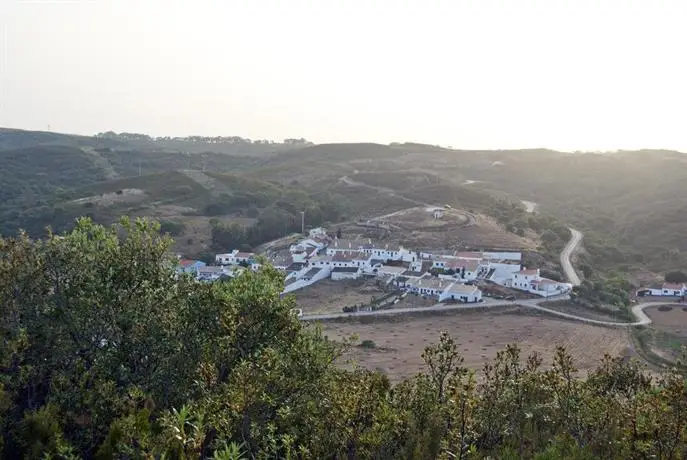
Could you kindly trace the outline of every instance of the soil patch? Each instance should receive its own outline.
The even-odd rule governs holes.
[[[307,287],[298,290],[293,293],[300,308],[302,308],[305,315],[314,314],[341,313],[344,306],[349,306],[365,304],[366,305],[370,303],[373,297],[379,297],[385,294],[374,282],[359,280],[351,280],[333,281],[329,279],[325,279]]]
[[[541,353],[545,365],[550,365],[556,346],[562,345],[574,356],[576,366],[582,371],[591,369],[597,366],[605,353],[615,356],[625,356],[633,353],[627,331],[620,328],[609,328],[560,320],[543,316],[539,317],[507,312],[462,312],[454,314],[409,318],[397,321],[378,321],[365,324],[352,322],[324,323],[324,333],[335,341],[355,334],[361,340],[373,340],[378,347],[385,349],[384,354],[374,349],[362,349],[357,347],[350,352],[353,359],[369,369],[382,369],[394,382],[408,377],[425,368],[421,354],[425,347],[437,341],[441,331],[447,331],[455,338],[464,357],[466,366],[478,370],[508,344],[516,343],[521,347],[523,359],[533,352]]]

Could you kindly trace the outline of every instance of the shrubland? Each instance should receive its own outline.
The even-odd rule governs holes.
[[[347,344],[330,342],[317,328],[300,322],[292,312],[296,302],[291,296],[282,297],[283,277],[269,266],[227,282],[201,283],[174,273],[174,260],[169,255],[170,242],[153,222],[124,220],[109,228],[82,218],[71,232],[34,241],[25,235],[0,240],[0,418],[3,458],[165,458],[169,459],[310,458],[415,458],[485,458],[592,459],[684,458],[687,453],[687,379],[675,368],[654,381],[631,361],[602,356],[597,370],[580,377],[568,352],[559,348],[552,363],[543,363],[538,355],[522,356],[516,345],[509,346],[477,373],[465,367],[454,339],[443,333],[422,353],[427,367],[421,374],[394,385],[382,374],[340,362]]]

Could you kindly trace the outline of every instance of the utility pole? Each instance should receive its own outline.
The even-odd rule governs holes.
[[[301,233],[304,234],[304,219],[305,211],[300,211],[301,215],[301,224],[302,229]]]

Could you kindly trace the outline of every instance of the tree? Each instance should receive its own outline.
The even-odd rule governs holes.
[[[338,228],[336,232],[336,237],[337,239],[341,239],[342,237],[342,232],[341,228]]]
[[[72,232],[33,241],[24,234],[0,241],[0,425],[2,458],[226,458],[382,458],[572,458],[573,459],[684,458],[687,453],[687,383],[683,366],[677,365],[655,381],[635,361],[605,356],[597,368],[581,378],[570,355],[560,347],[547,367],[537,353],[524,357],[518,347],[510,344],[487,363],[479,376],[465,366],[456,341],[445,332],[424,351],[425,371],[393,385],[382,372],[368,370],[342,360],[357,340],[329,341],[316,325],[305,326],[293,313],[295,298],[283,295],[283,276],[266,263],[258,272],[248,270],[231,281],[207,284],[174,273],[175,260],[169,254],[171,240],[159,234],[159,226],[153,222],[124,220],[108,229],[81,218]],[[620,276],[584,282],[576,291],[600,301],[628,287]],[[373,341],[362,341],[361,346],[373,347]]]
[[[669,283],[683,283],[687,282],[687,273],[686,273],[682,271],[670,271],[672,272],[667,272],[665,276],[665,281]]]

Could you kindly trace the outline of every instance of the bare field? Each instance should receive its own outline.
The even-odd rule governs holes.
[[[432,212],[426,207],[414,207],[385,216],[382,220],[400,230],[391,233],[390,239],[396,239],[409,247],[454,249],[465,248],[495,248],[519,250],[535,250],[540,245],[536,235],[531,234],[521,237],[507,231],[492,218],[482,214],[476,214],[456,209],[450,209],[444,210],[442,217],[435,220]]]
[[[649,352],[668,362],[674,363],[677,359],[683,358],[683,354],[687,345],[687,306],[683,304],[677,304],[668,306],[658,306],[645,309],[647,315],[651,318],[653,322],[649,327],[650,329],[644,333],[645,341],[645,346]]]
[[[331,339],[336,340],[356,334],[360,340],[373,340],[377,347],[373,349],[355,348],[351,353],[354,360],[365,367],[384,371],[394,382],[413,375],[424,368],[421,353],[425,347],[437,341],[441,331],[446,331],[456,339],[467,367],[478,370],[508,344],[517,343],[521,348],[523,358],[535,351],[541,354],[546,366],[550,365],[556,345],[562,345],[571,353],[579,370],[584,371],[595,368],[605,353],[615,356],[633,355],[632,346],[626,330],[619,328],[609,328],[566,321],[548,317],[529,316],[521,313],[515,308],[500,311],[462,312],[449,315],[436,315],[424,317],[378,319],[368,325],[356,322],[324,323],[324,331]]]
[[[653,320],[652,327],[660,331],[683,337],[687,337],[687,305],[676,304],[671,306],[658,306],[645,309],[645,313]]]
[[[334,281],[330,279],[325,279],[309,286],[298,290],[293,293],[300,308],[303,309],[304,314],[314,314],[341,313],[344,306],[348,306],[364,304],[369,304],[373,296],[379,297],[385,293],[373,283],[360,280]]]

